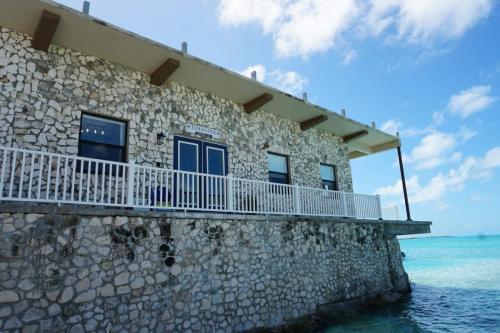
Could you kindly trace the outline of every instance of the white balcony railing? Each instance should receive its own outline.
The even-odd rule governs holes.
[[[332,191],[295,185],[285,185],[259,181],[181,171],[137,165],[133,163],[120,163],[66,155],[12,148],[0,147],[0,201],[7,201],[94,205],[114,207],[127,207],[148,209],[228,212],[319,216],[331,216],[382,219],[382,213],[379,196]]]
[[[383,207],[382,210],[382,215],[383,219],[388,220],[400,220],[399,211],[397,204],[392,206]]]

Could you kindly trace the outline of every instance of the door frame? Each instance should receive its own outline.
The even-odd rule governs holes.
[[[178,135],[174,135],[174,139],[173,170],[179,170],[179,157],[180,143],[184,142],[185,143],[196,145],[198,150],[197,153],[197,173],[208,174],[208,149],[222,150],[224,155],[223,168],[223,176],[227,176],[229,172],[228,164],[228,152],[227,145],[219,144],[191,138]],[[205,183],[207,179],[205,179],[205,182],[198,182],[198,189],[197,202],[199,207],[204,208],[207,204],[207,193],[203,193],[208,189]],[[176,196],[177,190],[177,177],[175,177],[172,192],[173,201],[176,207],[177,205],[177,200]],[[186,206],[186,210],[190,209]]]

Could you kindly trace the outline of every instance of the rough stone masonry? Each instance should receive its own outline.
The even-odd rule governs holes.
[[[206,216],[199,214],[184,215],[130,212],[123,216],[107,215],[105,209],[100,213],[67,214],[63,213],[0,213],[0,332],[233,332],[275,326],[312,313],[321,305],[369,297],[388,291],[405,291],[408,287],[408,278],[403,269],[398,240],[384,235],[384,224],[376,221],[334,221],[330,219],[309,219],[232,215]]]

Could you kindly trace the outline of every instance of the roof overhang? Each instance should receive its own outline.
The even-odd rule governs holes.
[[[168,59],[178,60],[181,64],[168,78],[168,80],[231,100],[243,106],[261,95],[270,94],[273,98],[259,109],[280,117],[289,119],[298,123],[302,123],[312,118],[325,115],[329,118],[314,127],[342,138],[364,130],[369,133],[348,142],[350,159],[394,148],[400,145],[399,138],[288,94],[249,78],[175,49],[130,32],[68,7],[49,0],[1,0],[0,5],[0,25],[29,35],[34,35],[41,16],[44,10],[60,16],[59,24],[53,36],[52,43],[111,61],[145,73],[154,73]]]

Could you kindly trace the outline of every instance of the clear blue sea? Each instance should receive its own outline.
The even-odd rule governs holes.
[[[413,292],[408,298],[396,304],[380,309],[363,312],[354,318],[343,321],[328,329],[326,333],[351,332],[405,332],[500,332],[500,235],[498,236],[468,237],[439,237],[401,240],[401,250],[406,253],[404,265],[412,283]]]

